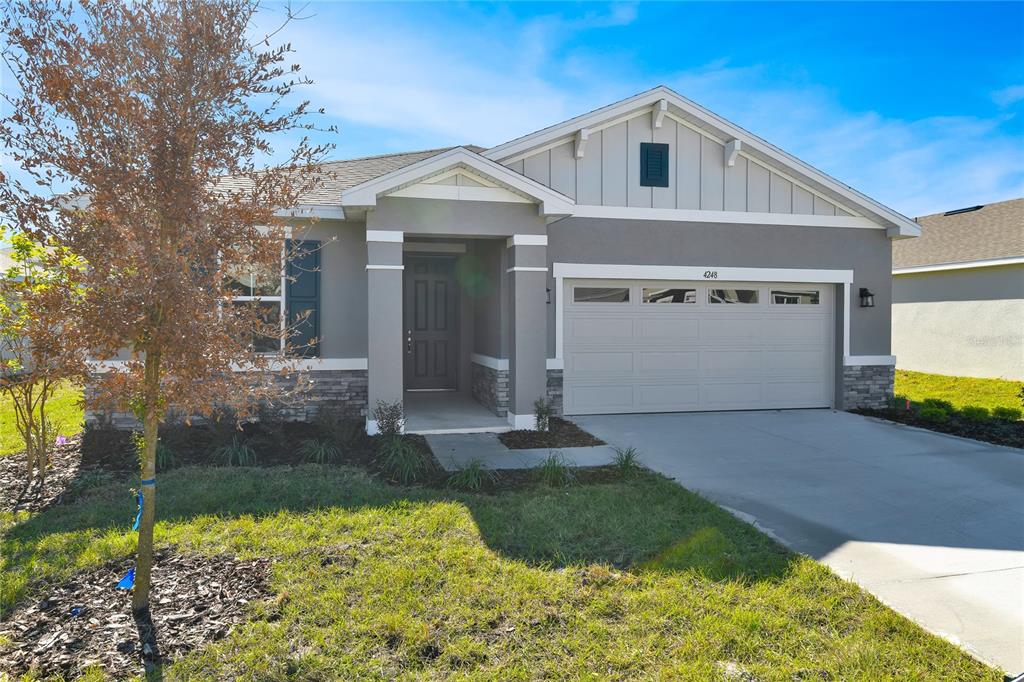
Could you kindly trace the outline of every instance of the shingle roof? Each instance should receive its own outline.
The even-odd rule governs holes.
[[[943,213],[924,216],[917,219],[922,228],[922,235],[916,238],[894,241],[893,246],[893,268],[901,268],[1024,256],[1024,198],[981,206],[978,210],[954,211],[949,215]]]
[[[342,191],[372,179],[450,150],[456,147],[446,147],[435,149],[397,153],[326,162],[320,166],[327,176],[322,185],[302,198],[303,204],[330,205],[340,205]],[[242,179],[227,177],[218,180],[218,187],[228,191],[241,188],[247,183]],[[472,145],[464,145],[473,152],[481,152],[483,148]]]

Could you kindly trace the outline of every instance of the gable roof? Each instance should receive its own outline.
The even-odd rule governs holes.
[[[503,161],[563,139],[569,139],[582,130],[592,127],[598,127],[657,107],[724,143],[738,140],[741,153],[769,166],[777,168],[797,177],[816,191],[841,203],[847,204],[887,228],[890,236],[919,236],[920,226],[911,219],[857,191],[740,127],[726,120],[663,85],[650,90],[486,150],[482,155],[497,161]]]
[[[557,216],[569,215],[574,202],[568,197],[548,187],[483,156],[472,148],[464,147],[455,147],[412,163],[348,188],[341,192],[341,204],[345,207],[366,208],[375,206],[378,197],[457,168],[468,169],[492,180],[502,187],[539,204],[542,215]]]
[[[917,218],[924,231],[919,239],[899,241],[893,244],[893,270],[926,266],[1024,258],[1024,197],[969,209],[929,215]]]

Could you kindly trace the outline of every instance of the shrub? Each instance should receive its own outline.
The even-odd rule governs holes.
[[[340,457],[340,451],[332,442],[322,439],[308,439],[301,442],[298,453],[303,460],[307,462],[323,465],[336,462]]]
[[[448,487],[467,492],[477,492],[494,484],[497,478],[496,473],[492,470],[488,469],[482,459],[475,458],[450,475],[446,483]]]
[[[938,408],[948,413],[954,411],[953,404],[946,400],[934,398],[929,398],[922,401],[921,406],[923,408]]]
[[[548,432],[550,428],[551,419],[554,413],[552,401],[544,397],[540,397],[535,400],[533,407],[534,411],[536,430],[544,432]]]
[[[612,465],[616,468],[623,479],[629,479],[636,475],[641,467],[639,462],[637,450],[632,447],[624,449],[616,447]]]
[[[960,409],[959,414],[962,418],[968,421],[978,423],[987,422],[990,418],[990,412],[987,408],[978,406],[966,406]]]
[[[376,422],[379,435],[385,437],[396,436],[403,433],[405,421],[403,407],[400,402],[389,403],[384,401],[379,401],[373,412],[373,417]]]
[[[925,421],[936,423],[942,423],[948,421],[948,411],[940,407],[934,406],[922,406],[918,412],[918,415]]]
[[[256,452],[249,444],[242,440],[237,435],[232,437],[231,441],[216,448],[213,453],[214,458],[220,461],[226,466],[255,466],[257,459]]]
[[[554,451],[542,462],[535,468],[538,481],[550,487],[567,487],[576,483],[576,477],[569,463],[560,452]]]
[[[425,472],[427,463],[423,455],[413,442],[406,439],[399,435],[391,435],[383,438],[378,447],[378,458],[383,469],[402,484],[408,484],[417,480]]]
[[[1019,421],[1024,413],[1021,409],[1001,406],[992,409],[992,417],[999,419],[1011,421]]]

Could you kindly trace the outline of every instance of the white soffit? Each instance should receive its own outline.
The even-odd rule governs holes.
[[[462,147],[458,147],[342,191],[341,205],[366,208],[374,207],[381,196],[416,196],[422,198],[436,198],[493,201],[526,201],[539,204],[540,215],[563,216],[572,215],[573,200],[500,164]],[[492,187],[480,187],[432,184],[429,180],[435,180],[460,169],[468,170],[473,178],[487,180]]]
[[[848,203],[859,211],[879,221],[890,237],[912,237],[921,235],[921,228],[915,221],[881,204],[809,165],[757,136],[737,126],[664,86],[659,86],[651,90],[486,150],[481,155],[496,161],[504,161],[544,147],[554,141],[575,139],[577,143],[576,154],[580,155],[581,139],[577,136],[580,131],[592,131],[605,127],[605,123],[628,119],[638,113],[652,112],[654,116],[664,100],[668,104],[667,115],[725,144],[730,141],[736,141],[739,154],[767,164],[804,181],[815,191],[823,194],[826,198],[833,197],[841,203]]]

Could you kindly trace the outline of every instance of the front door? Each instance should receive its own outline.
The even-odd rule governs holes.
[[[406,256],[404,275],[404,299],[405,351],[404,383],[407,390],[453,390],[457,388],[458,327],[458,295],[454,272],[455,258],[439,256],[422,257]]]

